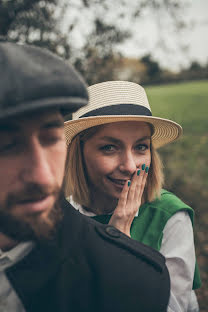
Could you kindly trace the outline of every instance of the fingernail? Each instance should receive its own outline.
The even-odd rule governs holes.
[[[145,168],[145,164],[142,165],[142,170],[146,169]]]
[[[148,173],[149,167],[148,166],[145,168],[145,172]]]
[[[141,172],[140,168],[137,172],[137,176],[141,175],[140,174],[140,170]]]
[[[131,184],[131,181],[128,181],[128,188]]]

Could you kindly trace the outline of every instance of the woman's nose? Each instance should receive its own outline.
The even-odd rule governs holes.
[[[131,151],[127,151],[129,152],[124,153],[121,158],[121,162],[119,167],[120,171],[127,173],[125,174],[133,175],[137,168],[137,160],[135,156]]]

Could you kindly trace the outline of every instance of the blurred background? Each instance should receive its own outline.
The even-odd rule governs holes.
[[[207,311],[208,303],[208,208],[208,75],[208,0],[200,0],[83,0],[0,0],[0,35],[17,42],[32,44],[47,48],[73,64],[84,77],[89,85],[108,80],[130,80],[145,86],[154,115],[172,119],[181,124],[184,130],[183,138],[167,147],[160,149],[165,168],[166,182],[165,187],[176,194],[195,210],[195,237],[196,251],[203,285],[197,292],[201,312]]]

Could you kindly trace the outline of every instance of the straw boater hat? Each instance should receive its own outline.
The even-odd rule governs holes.
[[[124,81],[110,81],[106,82],[100,83],[88,87],[89,99],[88,105],[80,109],[72,115],[72,120],[64,122],[65,131],[67,146],[75,136],[84,130],[91,127],[109,123],[125,121],[142,121],[151,124],[153,128],[152,141],[155,148],[160,147],[177,139],[182,133],[182,129],[180,125],[170,120],[152,116],[151,110],[149,104],[144,88],[135,83]]]

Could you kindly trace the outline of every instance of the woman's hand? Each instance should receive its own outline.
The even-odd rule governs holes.
[[[112,216],[109,222],[110,225],[112,225],[128,236],[130,236],[130,228],[136,213],[141,205],[142,197],[148,173],[148,167],[145,168],[145,165],[142,165],[142,168],[140,168],[135,172],[131,181],[126,181],[120,196],[117,207],[116,207]]]

